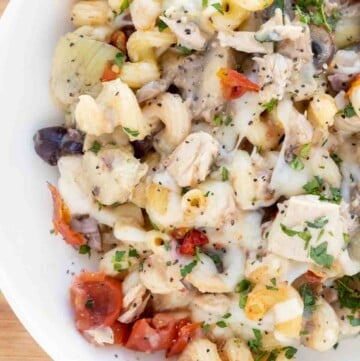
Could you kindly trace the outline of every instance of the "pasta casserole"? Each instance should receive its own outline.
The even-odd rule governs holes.
[[[299,347],[306,347],[321,352],[336,348],[339,342],[360,333],[360,2],[346,0],[79,0],[71,8],[71,19],[74,29],[60,38],[55,49],[50,85],[53,98],[65,115],[59,125],[40,129],[34,136],[35,150],[42,159],[59,170],[60,176],[57,186],[48,183],[54,206],[53,233],[58,234],[79,253],[99,260],[97,272],[86,270],[75,276],[70,287],[70,298],[76,327],[87,340],[97,346],[116,344],[129,349],[148,353],[161,351],[160,358],[176,356],[179,361],[280,361],[294,358]]]

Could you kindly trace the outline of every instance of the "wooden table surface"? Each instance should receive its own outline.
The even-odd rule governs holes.
[[[15,315],[7,303],[0,291],[0,361],[49,361],[51,360],[41,348],[37,344],[24,328]],[[0,0],[0,13],[1,15],[9,1],[10,0]]]

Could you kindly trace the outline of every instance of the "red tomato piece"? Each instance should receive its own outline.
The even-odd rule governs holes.
[[[188,325],[190,322],[188,318],[182,319],[176,319],[173,315],[161,313],[154,315],[154,318],[141,319],[135,322],[131,331],[126,347],[133,350],[145,352],[153,352],[161,350],[167,350],[175,354],[183,345],[183,341],[177,343],[179,335],[184,326]],[[189,327],[182,332],[181,335],[193,335],[193,330]]]
[[[122,303],[122,285],[120,281],[106,276],[101,272],[96,273],[88,272],[84,272],[74,278],[70,291],[70,295],[71,303],[75,311],[75,315],[76,325],[79,331],[83,331],[99,327],[109,327],[113,325],[121,313]]]
[[[64,202],[57,188],[50,184],[47,185],[52,195],[53,202],[54,208],[53,223],[55,234],[60,233],[64,239],[67,243],[74,246],[78,246],[86,244],[85,239],[83,235],[71,229],[69,225],[71,218],[71,214],[68,208]]]
[[[188,255],[192,255],[192,257],[195,253],[195,247],[199,246],[203,246],[209,243],[209,241],[207,237],[204,233],[197,230],[192,230],[186,234],[184,240],[183,238],[182,243],[180,247],[180,253],[183,254]]]
[[[260,91],[260,87],[256,84],[251,81],[244,75],[232,69],[226,68],[221,68],[217,73],[217,75],[220,79],[224,94],[225,99],[235,99],[241,97],[245,92],[250,91],[256,91],[256,92]]]
[[[130,333],[130,325],[118,322],[117,320],[111,327],[113,331],[114,337],[114,344],[125,345],[129,337]]]
[[[101,79],[102,83],[103,82],[114,80],[118,77],[119,73],[113,71],[113,68],[112,68],[114,64],[110,61],[108,61],[105,66],[104,69]]]
[[[201,323],[188,323],[182,326],[181,326],[178,332],[177,338],[175,342],[173,344],[170,349],[168,349],[166,356],[169,357],[179,354],[183,351],[189,342],[194,339],[198,330],[200,329]]]

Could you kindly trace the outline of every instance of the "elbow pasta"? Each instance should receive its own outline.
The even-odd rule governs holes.
[[[221,13],[217,11],[213,11],[213,13],[210,17],[209,20],[214,28],[218,31],[228,31],[233,30],[237,28],[249,17],[250,13],[249,11],[245,9],[242,5],[242,1],[236,0],[221,0],[222,8],[227,10],[225,10]]]
[[[191,126],[191,120],[189,110],[187,104],[182,101],[181,97],[175,94],[164,93],[146,105],[142,109],[144,118],[146,119],[152,129],[156,128],[160,121],[164,124],[165,129],[156,135],[154,145],[160,154],[163,153],[168,154],[180,144],[190,132]]]
[[[160,72],[156,57],[155,50],[160,48],[165,49],[177,42],[176,41],[176,37],[172,34],[168,32],[161,32],[154,30],[138,30],[129,37],[127,44],[127,50],[131,62],[126,62],[122,67],[120,77],[124,83],[128,84],[131,88],[139,88],[151,81],[156,80],[160,78]]]
[[[54,199],[54,228],[78,253],[92,256],[98,251],[98,273],[85,271],[75,278],[70,290],[77,328],[91,342],[100,346],[111,344],[148,353],[162,351],[180,361],[283,361],[293,358],[296,348],[302,345],[320,352],[330,350],[340,339],[359,333],[358,285],[360,276],[359,226],[360,182],[360,53],[358,47],[333,51],[333,40],[338,38],[339,26],[333,26],[332,2],[325,1],[318,6],[298,3],[294,13],[290,3],[268,0],[77,0],[70,11],[74,30],[61,38],[56,48],[51,79],[51,90],[58,105],[66,112],[64,126],[42,128],[34,137],[35,151],[49,164],[58,166],[60,174],[58,196],[51,188]],[[343,0],[339,9],[340,23],[355,25],[360,7]],[[324,23],[319,26],[317,16],[323,11]],[[300,21],[298,12],[309,24]]]
[[[112,12],[108,5],[107,1],[103,0],[90,0],[85,1],[80,1],[75,4],[72,10],[71,17],[74,26],[79,27],[86,25],[95,26],[106,25],[112,22],[113,16]]]
[[[161,0],[133,0],[130,5],[130,12],[132,20],[134,25],[137,30],[147,30],[153,28],[155,25],[158,17],[161,13]]]

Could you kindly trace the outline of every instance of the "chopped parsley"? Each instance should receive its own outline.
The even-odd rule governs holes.
[[[123,1],[120,8],[121,12],[125,11],[128,7],[129,8],[130,5],[129,0],[123,0]]]
[[[227,313],[221,318],[226,319],[227,319],[231,317],[231,313]]]
[[[273,98],[268,102],[263,104],[262,103],[262,107],[269,112],[272,112],[277,104],[278,103],[277,99]]]
[[[252,282],[246,279],[244,279],[236,286],[235,291],[235,292],[240,294],[239,302],[239,306],[242,310],[243,309],[245,308],[248,296],[248,295],[251,291],[253,287]]]
[[[343,238],[346,246],[347,245],[350,243],[350,238],[348,234],[344,233],[343,234]]]
[[[312,237],[310,232],[307,230],[302,231],[298,231],[291,229],[287,227],[283,224],[281,223],[280,225],[281,229],[284,233],[290,237],[298,236],[299,237],[305,241],[306,246],[305,250],[306,249],[308,244],[310,241]]]
[[[297,349],[296,348],[291,346],[286,346],[288,347],[285,347],[281,350],[285,351],[285,356],[287,359],[291,359],[296,355],[297,351]]]
[[[201,327],[205,334],[207,334],[210,330],[211,327],[210,324],[203,323]]]
[[[202,7],[207,7],[208,5],[208,0],[202,0]]]
[[[324,4],[324,0],[297,0],[296,4],[295,9],[298,12],[300,21],[307,24],[313,23],[314,25],[319,26],[323,25],[330,33],[333,29],[325,13]]]
[[[114,60],[114,63],[117,65],[121,68],[123,66],[125,59],[125,54],[121,51],[117,53]]]
[[[125,269],[121,263],[123,262],[126,254],[126,251],[119,251],[117,250],[112,258],[113,269],[116,271],[122,271]]]
[[[224,125],[226,126],[230,125],[232,121],[232,117],[227,115],[226,117],[224,114],[217,114],[214,118],[214,123],[218,126]]]
[[[181,195],[184,195],[192,188],[188,187],[183,187],[181,190]]]
[[[191,55],[193,52],[194,51],[186,47],[181,45],[177,45],[175,48],[181,53],[184,55]]]
[[[330,185],[328,188],[329,188],[328,194],[325,193],[325,188],[324,181],[321,177],[315,176],[314,179],[304,185],[303,188],[307,194],[317,195],[321,201],[326,201],[338,204],[340,204],[342,198],[339,187],[338,189]]]
[[[128,256],[132,258],[140,258],[140,257],[136,249],[135,248],[131,248],[128,253]]]
[[[164,243],[164,247],[166,251],[170,251],[171,249],[170,242],[169,241],[165,241]]]
[[[299,292],[301,297],[302,297],[304,304],[304,312],[308,314],[310,314],[314,311],[316,303],[316,298],[314,293],[309,283],[305,283],[300,287]]]
[[[340,111],[341,114],[345,115],[345,117],[350,118],[356,115],[356,113],[354,109],[352,104],[350,103],[348,103],[343,110]]]
[[[252,339],[247,342],[249,343],[247,343],[252,353],[258,353],[259,352],[261,347],[262,347],[262,335],[260,330],[258,329],[252,329],[255,339]]]
[[[276,291],[278,291],[278,288],[276,286],[276,278],[272,278],[270,279],[271,285],[266,285],[266,289]]]
[[[86,245],[81,245],[79,248],[79,254],[88,254],[90,258],[91,254],[91,250],[90,246]]]
[[[167,27],[168,29],[168,26],[162,19],[158,19],[158,21],[157,26],[160,32],[163,32]]]
[[[131,135],[131,136],[136,137],[141,133],[137,130],[133,130],[129,128],[125,127],[124,128],[123,127],[124,131]]]
[[[304,164],[298,156],[295,156],[293,160],[290,163],[290,167],[293,169],[297,171],[299,171],[303,170],[305,166]]]
[[[222,174],[221,172],[222,181],[227,181],[229,178],[229,173],[228,169],[224,166],[223,168],[222,166]]]
[[[221,321],[216,322],[216,326],[221,327],[219,328],[223,328],[227,327],[227,325],[225,321],[221,320]]]
[[[353,276],[345,276],[335,281],[335,289],[337,290],[340,306],[342,308],[347,308],[355,312],[360,309],[360,273]]]
[[[121,205],[121,203],[119,202],[115,202],[109,206],[115,208]]]
[[[310,248],[310,257],[319,265],[328,268],[333,264],[334,258],[334,257],[328,254],[327,253],[328,242],[324,242],[319,245],[319,246]]]
[[[311,143],[307,143],[303,145],[302,146],[300,149],[299,154],[300,159],[301,158],[307,158],[309,155],[311,148]]]
[[[308,221],[305,222],[308,227],[313,228],[319,229],[324,227],[329,221],[328,220],[325,216],[322,216],[317,218],[313,221],[312,222]]]
[[[307,143],[307,144],[302,145],[297,156],[296,155],[290,163],[291,168],[292,168],[297,171],[299,171],[303,170],[305,166],[301,159],[305,159],[308,157],[311,147],[311,143]]]
[[[195,260],[190,263],[186,265],[182,268],[180,270],[181,276],[184,277],[190,273],[191,273],[193,269],[197,264],[197,260]]]
[[[101,144],[97,141],[94,141],[92,145],[88,150],[96,154],[97,155],[101,148]]]
[[[214,3],[216,4],[211,4],[211,6],[215,8],[220,14],[224,15],[224,11],[222,5],[219,3]]]

